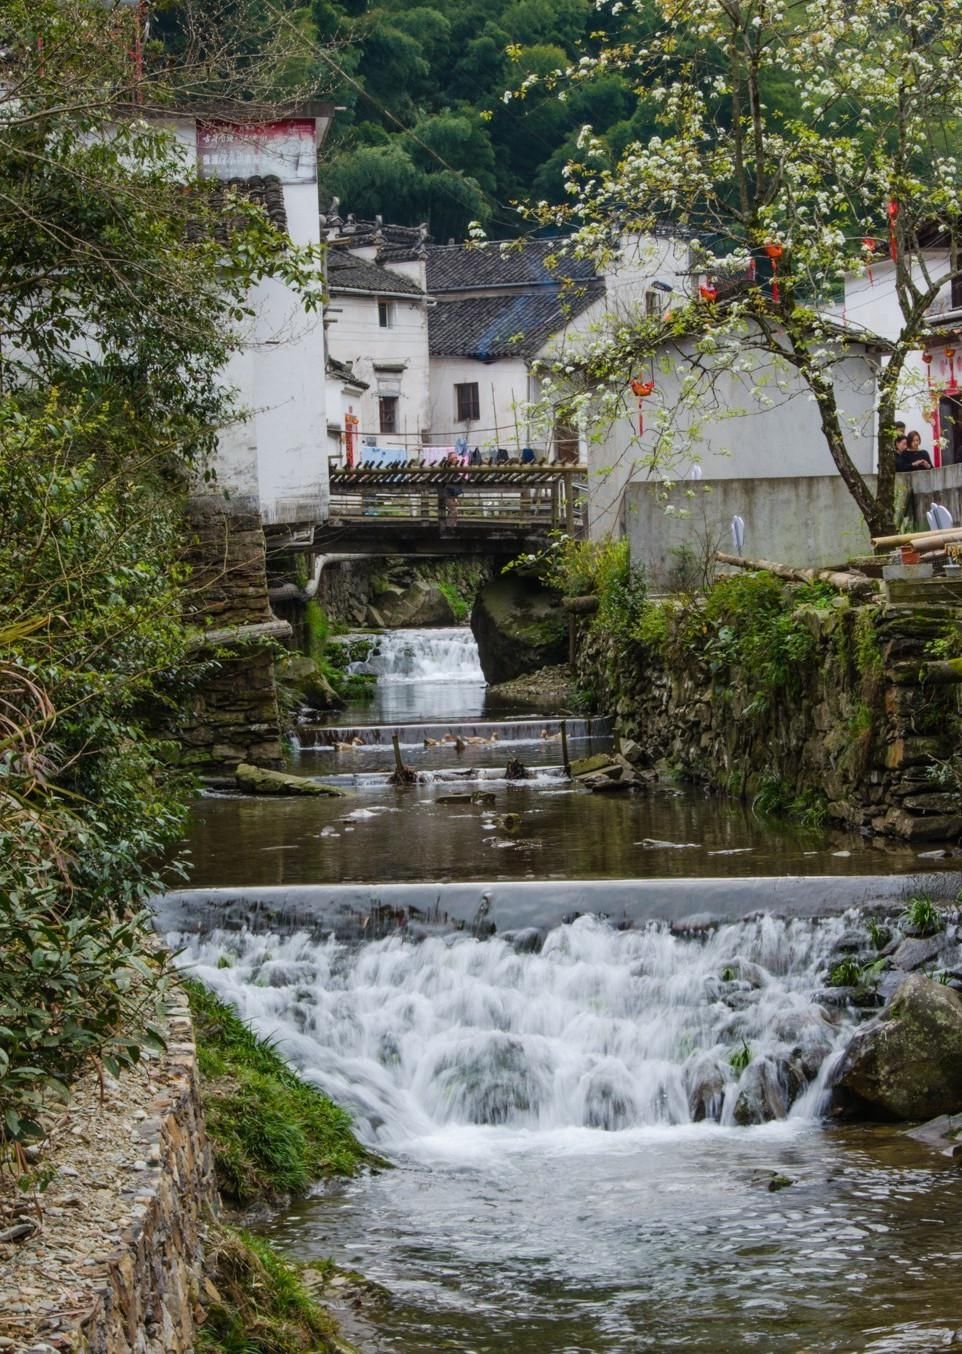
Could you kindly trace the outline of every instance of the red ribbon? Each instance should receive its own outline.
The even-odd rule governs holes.
[[[889,224],[889,234],[890,256],[893,261],[897,261],[898,257],[898,244],[896,230],[896,223],[899,213],[899,205],[897,201],[893,199],[888,202],[887,208],[887,212]]]

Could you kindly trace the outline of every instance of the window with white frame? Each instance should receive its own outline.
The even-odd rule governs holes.
[[[384,328],[393,328],[396,321],[396,307],[394,301],[384,300],[378,300],[378,317],[379,327]]]

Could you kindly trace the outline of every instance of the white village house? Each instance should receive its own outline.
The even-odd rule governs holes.
[[[256,285],[249,299],[254,313],[243,335],[243,347],[232,357],[223,380],[238,391],[238,403],[248,416],[220,432],[215,466],[222,505],[236,513],[257,512],[265,524],[309,524],[326,518],[328,501],[325,389],[316,374],[324,369],[324,340],[322,311],[308,311],[301,298],[283,282],[269,277]],[[320,233],[317,209],[317,156],[333,116],[332,104],[307,104],[257,127],[179,117],[174,128],[179,144],[196,160],[203,177],[224,180],[233,190],[261,204],[272,223],[296,245],[319,245]]]
[[[326,319],[329,358],[328,379],[332,454],[342,463],[354,462],[363,454],[367,460],[417,458],[429,422],[428,298],[424,290],[423,231],[392,227],[383,232],[377,223],[363,223],[359,231],[350,220],[343,223],[334,211],[320,220],[328,246],[326,263],[329,300]],[[335,426],[340,431],[339,446],[334,447]]]

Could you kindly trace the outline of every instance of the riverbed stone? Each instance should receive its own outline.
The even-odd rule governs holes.
[[[908,938],[902,941],[895,950],[892,956],[892,962],[895,968],[907,972],[911,972],[936,959],[945,946],[945,936],[940,933],[929,937]]]
[[[587,757],[571,760],[570,765],[570,770],[573,778],[577,778],[600,772],[604,772],[617,765],[608,753],[599,753]]]
[[[349,792],[339,788],[303,777],[253,766],[245,763],[240,763],[235,770],[235,776],[238,786],[247,793],[263,795],[299,795],[337,797],[349,797]]]
[[[780,1083],[777,1067],[771,1059],[759,1058],[749,1065],[742,1076],[733,1114],[735,1122],[741,1126],[768,1122],[786,1117],[788,1104],[784,1089]]]
[[[838,1109],[858,1117],[888,1120],[928,1119],[937,1115],[962,1112],[962,1001],[954,991],[919,974],[911,974],[905,979],[879,1019],[852,1039],[832,1080]]]

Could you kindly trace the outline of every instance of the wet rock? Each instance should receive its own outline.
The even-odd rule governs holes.
[[[349,797],[349,792],[333,786],[298,776],[241,763],[236,767],[235,776],[238,786],[247,793],[266,795],[299,795],[337,797]]]
[[[513,948],[516,953],[539,953],[544,944],[545,932],[539,928],[529,927],[503,932],[500,938]]]
[[[854,1036],[832,1080],[836,1106],[841,1112],[868,1118],[895,1120],[923,1119],[962,1111],[962,1001],[955,992],[916,973],[906,978],[878,1021]]]
[[[690,1115],[693,1122],[716,1121],[720,1120],[724,1099],[725,1089],[728,1079],[725,1071],[714,1058],[704,1054],[695,1055],[685,1072],[685,1081]]]
[[[301,654],[287,654],[278,662],[277,669],[281,681],[293,689],[308,706],[315,710],[342,709],[346,703],[338,694],[313,659]]]
[[[673,921],[670,925],[671,934],[682,937],[706,937],[716,930],[720,924],[718,918],[709,913],[698,913]]]
[[[777,1068],[770,1058],[758,1058],[746,1069],[741,1078],[733,1115],[735,1122],[741,1126],[763,1123],[785,1118],[788,1109],[787,1098],[780,1083]]]
[[[908,1130],[905,1135],[935,1149],[944,1155],[954,1158],[962,1158],[962,1114],[958,1115],[941,1115],[914,1129]]]
[[[785,1188],[791,1187],[795,1182],[792,1178],[782,1174],[775,1173],[769,1179],[767,1183],[767,1188],[769,1192],[776,1192]]]
[[[573,778],[577,778],[591,774],[610,771],[618,765],[609,754],[600,753],[586,757],[572,760],[570,764],[570,770]]]
[[[892,955],[892,961],[895,968],[911,972],[936,959],[945,946],[945,938],[941,933],[930,937],[909,938],[902,941]]]
[[[507,764],[505,774],[507,780],[522,780],[528,778],[528,772],[520,758],[510,758]]]
[[[560,595],[534,579],[516,573],[499,576],[479,590],[471,616],[471,627],[478,644],[480,662],[486,681],[492,684],[502,683],[549,665],[567,661],[568,633],[567,619],[560,605]]]
[[[631,782],[625,779],[616,778],[606,772],[598,775],[583,778],[582,783],[586,784],[592,793],[613,794],[628,792],[631,788]]]
[[[416,579],[406,587],[388,583],[373,599],[373,607],[379,614],[386,628],[420,627],[453,625],[456,621],[452,605],[437,583],[421,579]]]

